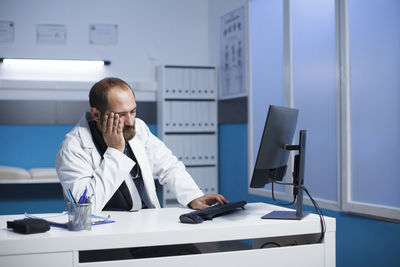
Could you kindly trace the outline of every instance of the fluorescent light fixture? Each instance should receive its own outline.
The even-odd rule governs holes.
[[[74,67],[81,68],[87,68],[100,67],[106,65],[110,65],[112,62],[105,60],[59,60],[53,59],[49,60],[45,59],[26,59],[4,58],[0,58],[0,63],[7,65],[11,65],[27,67],[61,67],[76,68]]]

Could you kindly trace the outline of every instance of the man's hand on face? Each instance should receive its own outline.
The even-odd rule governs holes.
[[[196,199],[192,200],[190,204],[191,208],[197,210],[201,210],[209,207],[215,203],[218,202],[221,204],[229,203],[230,202],[226,200],[225,197],[219,194],[207,194],[203,196]]]
[[[120,121],[120,117],[119,114],[114,114],[112,111],[110,114],[104,115],[104,117],[102,123],[102,132],[104,140],[107,146],[110,147],[114,148],[122,152],[124,152],[125,144],[125,140],[123,134],[123,122]]]

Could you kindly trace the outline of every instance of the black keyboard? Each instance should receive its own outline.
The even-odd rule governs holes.
[[[225,204],[218,204],[202,210],[197,210],[189,213],[183,214],[179,217],[181,222],[184,223],[190,223],[194,224],[203,222],[205,220],[211,220],[215,217],[219,216],[236,211],[240,208],[244,209],[244,206],[248,203],[245,201],[240,201],[236,202],[232,202]]]

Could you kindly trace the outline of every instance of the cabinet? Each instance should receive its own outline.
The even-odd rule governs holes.
[[[218,192],[218,145],[217,94],[216,71],[215,67],[205,66],[182,66],[165,65],[157,67],[157,81],[158,85],[157,104],[157,136],[162,139],[175,156],[184,163],[188,171],[201,189],[205,194]],[[162,202],[163,207],[178,204],[174,194],[166,185],[164,185],[162,191]]]

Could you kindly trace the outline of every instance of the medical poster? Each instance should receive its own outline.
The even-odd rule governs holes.
[[[220,98],[233,98],[247,95],[246,80],[245,56],[246,54],[245,29],[246,31],[244,20],[245,8],[241,7],[221,17],[221,28],[220,33],[221,37],[220,58]]]

